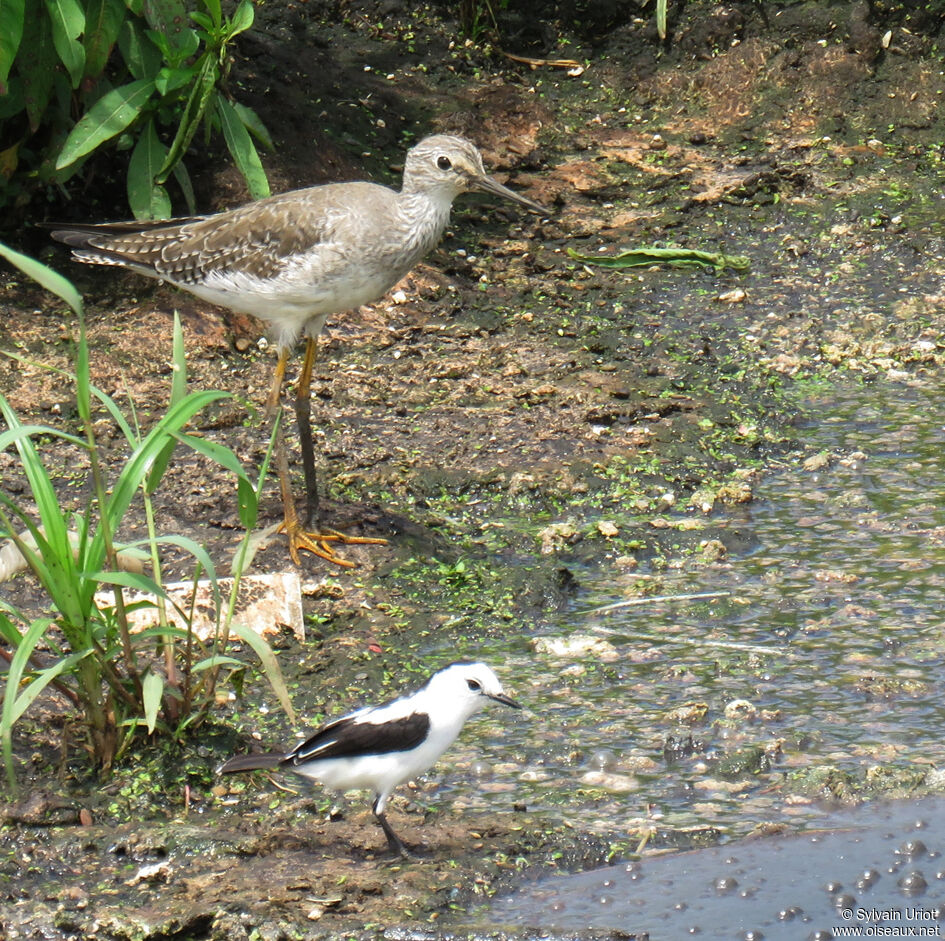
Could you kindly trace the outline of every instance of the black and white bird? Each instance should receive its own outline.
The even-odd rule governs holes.
[[[233,757],[220,766],[220,774],[272,768],[289,771],[337,790],[370,789],[376,794],[372,810],[387,839],[391,851],[406,856],[410,854],[385,817],[385,809],[393,789],[431,767],[458,736],[467,720],[492,700],[517,708],[521,706],[505,694],[497,675],[482,662],[457,662],[432,675],[423,688],[380,706],[365,707],[326,724],[288,752],[252,754]]]

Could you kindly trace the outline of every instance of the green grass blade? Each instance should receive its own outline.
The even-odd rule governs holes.
[[[29,659],[42,636],[54,622],[50,619],[35,619],[17,644],[7,672],[2,707],[0,711],[0,741],[9,789],[16,793],[16,782],[12,751],[12,730],[16,720],[17,701],[20,694],[20,684]]]
[[[16,698],[16,703],[13,710],[13,721],[14,725],[46,687],[61,674],[69,672],[74,665],[92,653],[91,647],[87,650],[69,655],[61,659],[51,666],[41,670]]]
[[[168,599],[166,591],[152,579],[147,576],[135,572],[111,571],[98,571],[84,576],[98,584],[108,584],[132,589]]]
[[[281,706],[292,724],[296,724],[296,717],[291,700],[275,655],[268,643],[257,633],[244,625],[232,622],[229,629],[254,650],[261,662],[268,681]]]
[[[187,372],[183,333],[179,315],[176,310],[174,316],[172,351],[172,365],[173,373],[169,404],[171,408],[185,399],[187,388]],[[150,495],[155,492],[168,466],[177,442],[172,436],[154,461],[145,486],[145,494]]]
[[[191,394],[183,401],[172,407],[154,427],[134,451],[116,480],[107,508],[110,523],[116,530],[142,481],[149,472],[155,459],[167,443],[168,438],[181,430],[199,411],[216,401],[229,397],[228,393],[208,390]]]
[[[78,315],[83,309],[81,296],[69,280],[35,259],[14,250],[0,242],[0,255],[39,284],[45,289],[58,296],[70,306]]]

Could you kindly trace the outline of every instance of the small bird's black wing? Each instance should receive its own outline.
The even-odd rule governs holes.
[[[321,728],[285,756],[283,763],[298,765],[309,761],[336,758],[351,758],[366,754],[386,754],[411,750],[421,744],[429,733],[430,721],[428,714],[419,712],[391,720],[372,722],[368,716],[351,716],[342,718]]]

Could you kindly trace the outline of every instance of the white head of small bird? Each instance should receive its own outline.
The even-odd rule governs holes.
[[[543,207],[500,184],[486,173],[481,155],[475,145],[467,139],[449,135],[433,135],[422,140],[409,151],[406,157],[403,188],[405,192],[422,191],[428,193],[439,192],[450,201],[459,194],[474,189],[485,191],[519,203],[537,212],[544,212]]]
[[[459,662],[455,663],[433,675],[427,685],[426,692],[435,702],[441,702],[445,710],[454,711],[458,709],[468,717],[474,714],[493,700],[515,708],[520,708],[519,704],[506,695],[498,678],[491,668],[483,663]]]

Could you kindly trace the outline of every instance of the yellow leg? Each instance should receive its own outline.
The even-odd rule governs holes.
[[[265,412],[266,417],[271,421],[275,418],[281,399],[281,390],[284,379],[289,352],[289,348],[281,347],[279,351],[279,355],[273,377],[273,382],[268,396],[266,401]]]
[[[310,413],[311,380],[318,342],[313,338],[308,338],[296,396],[295,407],[299,428],[306,487],[306,516],[304,522],[298,515],[292,490],[291,477],[283,428],[280,420],[275,443],[275,458],[284,510],[284,521],[281,528],[287,535],[290,555],[296,565],[300,564],[299,550],[306,550],[339,566],[354,567],[354,563],[336,554],[329,543],[386,545],[386,539],[348,536],[336,531],[312,531],[307,528],[314,520],[317,525],[318,497],[314,450],[312,439]],[[266,413],[274,417],[278,410],[281,417],[281,388],[285,373],[288,351],[281,349],[273,384],[266,406]]]

